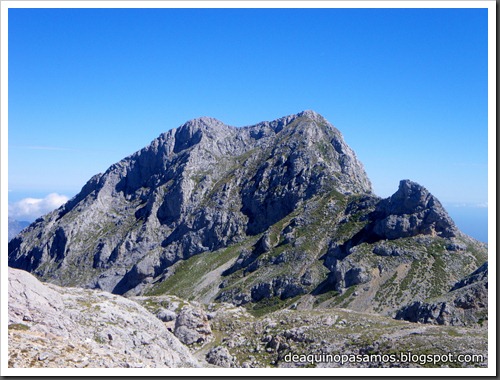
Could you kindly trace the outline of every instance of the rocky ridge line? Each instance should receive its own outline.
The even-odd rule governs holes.
[[[161,135],[148,146],[112,166],[103,174],[96,175],[83,187],[81,192],[59,209],[39,219],[9,243],[9,266],[32,272],[45,280],[62,285],[98,288],[120,294],[130,292],[140,294],[147,283],[166,275],[170,266],[176,262],[198,254],[223,248],[265,231],[306,201],[333,188],[342,194],[371,193],[371,185],[362,166],[337,129],[313,111],[305,112],[243,128],[230,127],[213,118],[199,118]]]

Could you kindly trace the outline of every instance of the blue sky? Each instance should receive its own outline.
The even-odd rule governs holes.
[[[213,116],[230,125],[243,126],[311,109],[320,113],[339,129],[365,166],[376,194],[385,197],[395,192],[400,179],[408,178],[424,185],[445,204],[473,207],[487,204],[487,89],[487,9],[9,9],[9,202],[17,202],[26,197],[45,198],[50,192],[70,197],[76,194],[90,177],[146,145],[160,134],[195,117]]]

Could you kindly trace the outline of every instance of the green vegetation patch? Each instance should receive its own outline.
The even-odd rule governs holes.
[[[254,304],[253,303],[253,307],[247,307],[247,309],[252,315],[256,317],[260,317],[266,314],[288,307],[300,298],[300,295],[294,297],[283,300],[276,296],[270,298],[266,298]]]
[[[173,266],[174,273],[166,279],[152,287],[145,295],[150,296],[154,296],[166,294],[170,294],[191,300],[195,298],[194,290],[196,286],[206,274],[218,268],[222,265],[235,258],[239,255],[240,249],[243,243],[239,243],[226,248],[211,252],[205,252],[191,257],[186,260],[182,260]]]
[[[354,285],[350,287],[344,292],[344,293],[335,297],[332,304],[333,305],[341,307],[344,307],[348,305],[350,301],[349,299],[353,294],[358,286]]]
[[[326,301],[335,297],[339,296],[339,292],[335,290],[332,289],[325,292],[317,295],[316,297],[315,295],[314,306],[317,306]]]
[[[9,330],[12,330],[25,331],[30,329],[31,328],[27,325],[19,323],[13,323],[15,324],[10,324],[8,327]]]

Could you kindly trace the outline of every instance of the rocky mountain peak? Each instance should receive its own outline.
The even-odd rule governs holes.
[[[224,131],[233,130],[237,128],[226,125],[226,124],[216,118],[204,116],[198,118],[192,119],[188,121],[179,127],[175,129],[176,138],[181,138],[181,135],[188,134],[196,134],[199,130],[203,133],[214,133]]]
[[[323,119],[323,117],[319,114],[313,110],[308,109],[302,111],[297,114],[298,117],[307,117],[312,119],[319,118]]]
[[[427,189],[415,182],[408,180],[401,180],[397,191],[391,197],[379,203],[376,213],[378,219],[374,226],[374,231],[381,235],[389,238],[424,234],[435,235],[445,237],[453,237],[457,235],[458,231],[453,221],[450,217],[437,198],[430,193]]]
[[[180,127],[178,128],[181,129],[187,127],[209,128],[212,128],[220,126],[226,126],[224,123],[217,119],[213,117],[205,116],[200,116],[202,117],[195,118],[188,121]]]
[[[324,117],[313,110],[305,110],[300,112],[295,116],[299,117],[306,118],[310,119],[314,121],[325,122],[327,122],[325,118]]]
[[[319,333],[333,345],[319,345],[330,352],[361,349],[352,345],[352,328],[342,332],[346,326],[359,326],[365,336],[354,340],[373,343],[364,353],[388,347],[377,330],[364,322],[356,324],[361,315],[367,316],[397,341],[408,324],[393,325],[389,318],[428,323],[483,327],[487,320],[488,291],[487,246],[461,233],[436,197],[415,181],[402,180],[393,196],[383,199],[372,193],[370,181],[352,149],[344,141],[341,132],[315,111],[307,111],[237,129],[208,116],[194,119],[157,137],[147,146],[91,178],[78,195],[58,209],[37,220],[8,243],[9,266],[28,271],[50,284],[42,284],[31,275],[15,270],[9,270],[9,344],[15,348],[8,361],[15,364],[23,361],[50,366],[66,351],[72,361],[91,355],[94,366],[159,366],[199,365],[182,343],[194,351],[203,349],[209,364],[230,367],[238,366],[238,358],[276,354],[271,363],[278,363],[287,349],[297,353],[298,343],[306,345],[308,354]],[[62,326],[63,337],[49,350],[45,348],[33,358],[32,333],[59,334]],[[75,354],[66,348],[70,342],[93,341]],[[301,328],[292,328],[288,321],[300,321]],[[420,343],[422,335],[407,333]],[[149,312],[132,303],[132,299],[144,305]],[[102,358],[102,350],[109,350],[108,359]],[[406,340],[400,347],[414,347]],[[343,333],[348,344],[339,343]],[[276,324],[267,316],[277,316]],[[221,333],[225,339],[213,339]]]
[[[201,142],[203,136],[214,139],[221,138],[228,134],[232,128],[226,125],[217,119],[210,117],[201,117],[199,118],[193,119],[187,122],[175,130],[174,139],[175,137],[174,153],[178,153],[183,150],[187,149]]]
[[[194,119],[161,135],[148,146],[113,165],[104,173],[93,177],[76,197],[29,229],[9,246],[10,265],[32,271],[59,284],[83,285],[123,293],[164,273],[173,263],[200,253],[222,248],[265,231],[310,199],[334,191],[344,194],[371,193],[371,184],[361,164],[335,128],[313,110],[242,128],[231,127],[214,118],[204,117]]]
[[[321,115],[313,110],[305,110],[296,114],[292,114],[278,119],[274,122],[282,123],[287,126],[294,125],[294,121],[295,122],[299,120],[311,122],[311,121],[325,124],[329,124],[327,120]]]
[[[435,197],[431,195],[429,191],[424,187],[417,183],[407,179],[400,181],[398,189],[388,200],[384,206],[388,211],[394,214],[408,214],[420,211],[430,207],[439,207],[440,205]]]
[[[298,113],[285,116],[272,121],[263,121],[255,125],[243,127],[242,129],[247,130],[253,138],[257,140],[275,135],[285,129],[288,133],[298,132],[298,126],[306,126],[311,129],[315,129],[319,127],[334,128],[324,117],[312,110],[306,110]],[[337,131],[339,135],[341,133]]]

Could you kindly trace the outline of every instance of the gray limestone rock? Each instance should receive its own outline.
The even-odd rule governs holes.
[[[311,199],[334,190],[342,195],[371,193],[371,185],[361,163],[344,141],[340,132],[321,116],[312,111],[305,111],[298,114],[241,128],[232,127],[212,118],[204,117],[192,120],[161,135],[148,146],[116,163],[105,172],[92,177],[76,196],[58,209],[39,219],[9,243],[9,265],[32,272],[44,280],[60,285],[98,288],[118,294],[139,295],[154,280],[163,277],[174,262],[225,247],[261,233]],[[259,255],[272,247],[269,235],[265,235],[255,248],[255,255]],[[257,270],[258,262],[250,270]]]
[[[212,301],[232,303],[260,313],[277,308],[309,309],[339,307],[391,316],[404,305],[446,293],[456,284],[465,290],[471,279],[456,283],[486,260],[487,248],[459,231],[438,200],[422,186],[409,180],[402,180],[395,194],[385,200],[374,195],[364,169],[337,129],[321,116],[311,110],[272,121],[239,128],[226,125],[216,119],[205,117],[192,120],[159,136],[151,144],[91,178],[78,195],[58,209],[40,218],[9,242],[9,265],[29,271],[45,281],[58,285],[100,289],[127,297],[172,295],[206,304]],[[177,337],[194,347],[211,339],[210,328],[201,313],[184,311],[175,317]],[[159,304],[151,312],[171,327],[174,316],[157,312],[162,308],[179,313],[179,308]],[[472,304],[471,298],[461,292],[456,304],[447,304],[447,312],[453,313],[451,306]]]
[[[372,254],[383,257],[402,257],[401,262],[415,259],[415,255],[412,249],[391,245],[386,242],[411,237],[424,236],[437,237],[450,239],[460,234],[454,223],[437,199],[419,184],[408,180],[401,180],[397,192],[387,199],[378,200],[372,196],[366,196],[347,206],[345,212],[345,216],[340,225],[352,223],[350,219],[355,215],[360,215],[358,223],[363,223],[363,227],[341,244],[333,242],[330,247],[325,258],[325,264],[332,272],[330,277],[336,289],[340,290],[347,287],[368,282],[371,278],[368,268],[364,262],[348,259],[352,254],[356,252],[362,244],[373,244]]]
[[[413,322],[437,324],[442,325],[470,326],[481,324],[488,319],[488,277],[487,262],[474,272],[454,285],[451,291],[439,297],[424,302],[417,301],[402,308],[397,312],[395,318],[406,320]]]
[[[259,283],[255,285],[251,288],[251,293],[252,301],[257,302],[263,299],[275,296],[281,298],[282,300],[300,295],[305,293],[305,288],[299,283],[300,279],[289,276],[282,276],[273,279],[271,282]]]
[[[17,234],[30,225],[30,223],[26,221],[22,221],[14,220],[9,218],[8,221],[8,239],[9,241],[13,239]]]
[[[456,236],[457,229],[453,221],[444,209],[439,201],[422,186],[414,182],[407,180],[402,180],[399,185],[398,191],[389,198],[381,201],[378,205],[375,212],[377,217],[372,227],[373,233],[382,238],[389,239],[393,239],[420,234],[433,235],[449,238]]]
[[[175,312],[167,309],[161,309],[156,313],[157,318],[164,322],[168,322],[173,321],[176,319],[177,315]]]
[[[222,291],[216,298],[217,301],[224,302],[232,303],[237,306],[240,306],[248,303],[252,301],[252,296],[249,294],[238,289],[233,288],[233,289]]]
[[[336,261],[334,266],[332,267],[332,271],[330,275],[331,280],[334,285],[336,290],[340,290],[356,285],[366,283],[371,279],[371,277],[367,269],[365,268],[364,263],[357,263],[347,259],[348,260]]]
[[[196,343],[205,344],[212,339],[212,333],[207,315],[203,309],[189,306],[184,306],[179,313],[175,321],[174,335],[183,343],[189,345]]]
[[[238,367],[236,358],[231,355],[226,347],[218,346],[213,348],[207,353],[206,358],[207,362],[216,366],[227,368],[234,367]]]
[[[485,282],[486,286],[487,285],[488,275],[488,261],[487,261],[482,265],[475,271],[463,279],[459,281],[452,287],[451,291],[462,288],[468,285],[479,282]]]
[[[120,367],[125,363],[134,366],[167,367],[199,367],[199,363],[174,335],[168,331],[164,324],[137,303],[119,296],[104,292],[74,288],[63,288],[50,284],[43,284],[30,274],[24,271],[9,268],[8,275],[8,322],[9,326],[19,327],[14,335],[9,334],[9,354],[14,362],[25,352],[26,346],[35,341],[33,337],[40,336],[39,343],[41,351],[37,360],[51,362],[57,360],[62,368],[80,364],[85,357],[89,367]],[[46,352],[53,353],[59,352],[62,354],[52,357]]]

